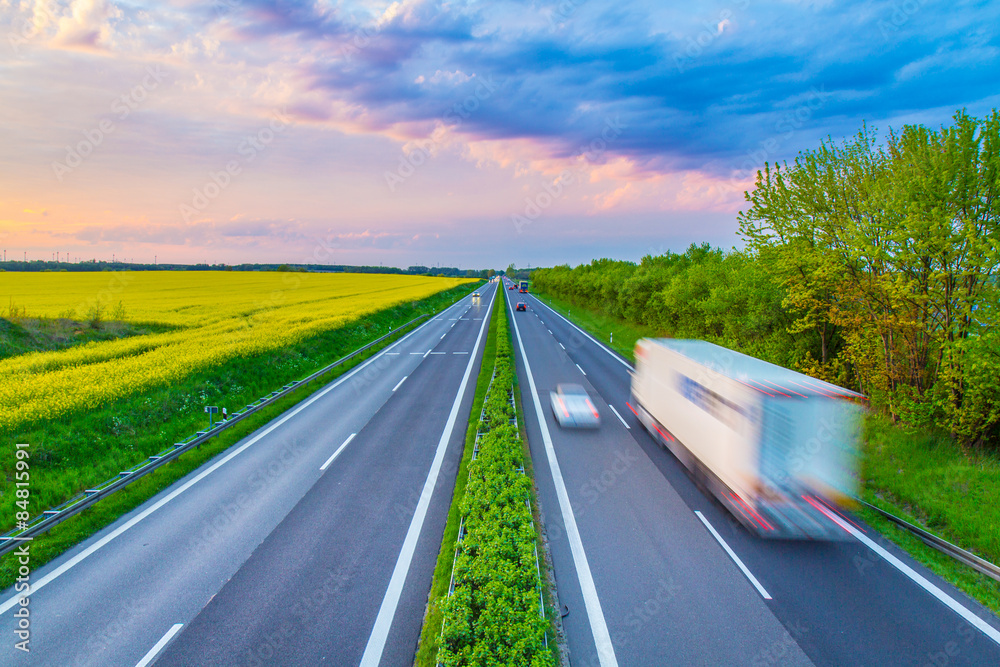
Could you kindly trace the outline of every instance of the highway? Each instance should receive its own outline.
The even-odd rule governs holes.
[[[648,435],[630,409],[630,365],[530,295],[504,291],[513,323],[519,376],[529,440],[560,601],[569,610],[563,621],[572,665],[1000,665],[1000,623],[993,614],[920,565],[855,517],[851,529],[862,537],[829,543],[765,540],[749,534],[719,503],[700,492],[677,459]],[[548,394],[561,381],[586,386],[601,413],[601,429],[592,432],[560,430],[549,409]],[[513,312],[515,301],[526,301],[527,312]]]
[[[82,543],[31,573],[31,653],[14,650],[14,607],[19,597],[9,588],[0,599],[0,634],[11,639],[0,644],[0,664],[62,667],[176,665],[398,665],[412,662],[460,457],[495,290],[491,284],[481,289],[482,299],[465,298]]]
[[[14,650],[14,607],[18,598],[10,588],[0,598],[0,628],[11,640],[0,645],[0,665],[102,666],[245,665],[406,665],[412,662],[459,461],[494,291],[490,284],[480,300],[464,299],[87,540],[31,574],[31,654]],[[531,296],[504,291],[513,331],[523,405],[543,517],[572,665],[1000,665],[1000,621],[852,516],[854,537],[834,543],[771,541],[753,536],[695,486],[681,465],[645,432],[629,408],[629,364]],[[603,424],[594,432],[560,430],[549,411],[548,394],[560,381],[583,384],[597,402]],[[517,299],[528,303],[527,312],[513,312]]]

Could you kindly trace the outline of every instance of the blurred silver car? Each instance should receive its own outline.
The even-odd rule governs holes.
[[[558,384],[555,392],[550,392],[552,410],[560,426],[566,428],[599,428],[600,420],[599,413],[583,387],[577,384]]]

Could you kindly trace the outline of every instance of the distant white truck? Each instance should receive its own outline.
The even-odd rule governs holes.
[[[842,539],[848,535],[829,518],[856,497],[858,444],[865,397],[857,393],[704,341],[671,339],[642,339],[636,345],[632,392],[636,414],[647,430],[673,452],[704,488],[716,496],[740,522],[761,536],[783,538]]]

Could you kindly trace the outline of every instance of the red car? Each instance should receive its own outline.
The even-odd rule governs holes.
[[[515,310],[518,311],[526,311],[526,303],[524,302],[517,302]]]
[[[511,285],[506,289],[511,290],[515,289],[513,285]]]

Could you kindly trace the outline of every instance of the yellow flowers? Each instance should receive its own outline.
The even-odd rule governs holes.
[[[7,430],[29,421],[54,418],[82,409],[91,409],[147,388],[166,385],[191,373],[239,357],[248,357],[295,343],[308,336],[339,327],[381,309],[424,298],[468,281],[461,279],[375,274],[320,274],[236,272],[97,272],[93,273],[0,273],[0,305],[24,309],[28,317],[65,317],[85,321],[98,315],[105,320],[120,317],[131,323],[153,323],[178,327],[171,331],[73,347],[59,351],[26,354],[0,361],[0,429]]]

